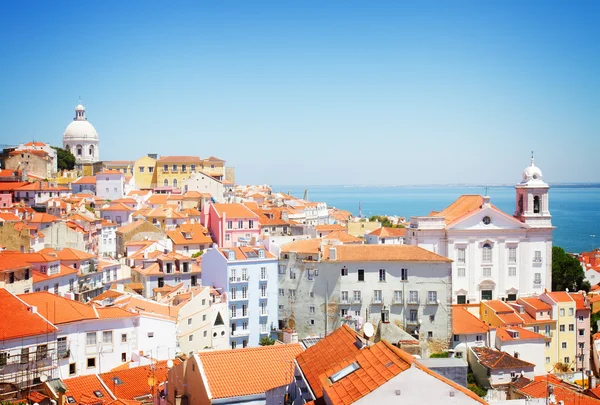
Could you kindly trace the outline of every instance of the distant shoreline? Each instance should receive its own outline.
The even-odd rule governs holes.
[[[439,184],[417,185],[386,185],[346,184],[316,185],[294,184],[290,184],[288,185],[271,185],[271,189],[280,189],[294,187],[317,188],[337,187],[342,188],[487,188],[501,188],[514,187],[516,184],[495,184],[491,185],[487,184]],[[600,188],[600,183],[549,183],[550,188]]]

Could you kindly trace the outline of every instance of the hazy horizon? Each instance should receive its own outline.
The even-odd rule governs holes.
[[[529,162],[531,149],[547,183],[600,182],[595,153],[600,147],[600,60],[599,2],[521,1],[365,2],[349,1],[165,2],[151,0],[144,2],[6,2],[1,4],[0,31],[4,38],[0,84],[4,103],[0,113],[0,144],[15,144],[35,139],[61,146],[64,129],[72,121],[79,96],[87,110],[87,117],[99,133],[101,160],[135,160],[146,154],[216,156],[235,167],[238,184],[374,185],[515,184]]]

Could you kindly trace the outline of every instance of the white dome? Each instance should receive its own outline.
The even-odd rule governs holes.
[[[85,107],[81,104],[78,104],[76,107],[76,111],[85,111]]]
[[[65,131],[63,136],[63,140],[98,140],[98,135],[95,129],[92,124],[87,121],[81,120],[75,120],[68,125]]]
[[[522,176],[522,180],[520,184],[524,185],[533,186],[547,186],[542,179],[543,175],[541,169],[535,165],[534,160],[532,155],[530,166],[526,167],[523,172]]]

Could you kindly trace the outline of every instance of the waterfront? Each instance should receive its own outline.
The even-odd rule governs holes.
[[[485,194],[485,187],[450,186],[430,187],[380,187],[358,186],[295,186],[275,185],[273,191],[290,192],[295,196],[302,197],[305,189],[308,189],[310,201],[324,201],[330,206],[350,211],[357,216],[360,201],[363,216],[380,215],[396,215],[406,217],[428,214],[432,211],[440,211],[463,194]],[[554,245],[562,247],[571,252],[589,251],[600,244],[600,187],[572,186],[550,186],[550,208],[553,224],[556,228],[554,232]],[[515,209],[515,188],[508,186],[497,186],[487,188],[493,204],[511,216]],[[590,235],[597,235],[596,239]]]

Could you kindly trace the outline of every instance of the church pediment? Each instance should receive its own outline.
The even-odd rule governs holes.
[[[515,218],[501,211],[495,207],[491,206],[477,210],[464,217],[459,219],[447,227],[448,230],[500,230],[515,229],[526,229],[530,227]]]

